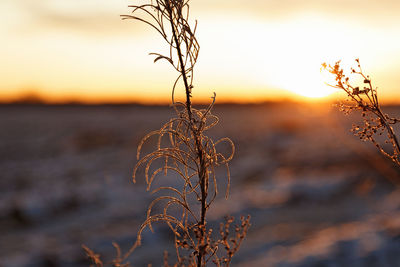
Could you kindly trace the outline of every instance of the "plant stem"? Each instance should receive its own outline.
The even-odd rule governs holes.
[[[170,0],[166,0],[167,9],[170,17],[170,22],[174,40],[176,45],[176,48],[181,68],[181,70],[180,70],[184,84],[186,93],[186,108],[188,112],[188,116],[190,121],[192,122],[193,116],[192,117],[191,102],[191,98],[190,89],[188,81],[184,64],[183,55],[181,51],[180,44],[178,40],[174,23],[173,18],[173,11],[170,4]]]
[[[201,192],[201,218],[198,227],[200,232],[199,249],[197,257],[197,266],[202,267],[205,256],[206,251],[204,239],[205,239],[205,229],[207,206],[207,172],[207,168],[205,163],[204,154],[204,150],[202,146],[200,133],[201,129],[197,129],[194,122],[192,112],[191,105],[191,89],[189,85],[185,68],[184,61],[179,41],[178,40],[176,30],[173,19],[173,11],[170,4],[169,0],[166,0],[166,5],[170,18],[170,22],[173,36],[175,43],[180,65],[180,70],[184,84],[186,93],[186,107],[190,124],[194,139],[197,151],[197,155],[199,159],[200,170],[199,171],[199,181]]]
[[[389,137],[392,142],[393,145],[396,152],[396,158],[395,161],[398,162],[398,157],[397,155],[400,155],[400,147],[399,142],[396,135],[395,134],[392,127],[391,127],[383,114],[379,108],[377,110],[377,114],[383,124],[386,128],[389,134]]]

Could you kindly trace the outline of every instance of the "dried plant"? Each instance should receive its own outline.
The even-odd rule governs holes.
[[[379,150],[382,154],[389,158],[399,166],[400,166],[400,148],[398,139],[392,126],[399,122],[400,122],[400,119],[394,118],[383,112],[380,105],[377,90],[377,88],[373,86],[369,76],[365,75],[361,67],[359,59],[356,58],[357,68],[351,68],[351,73],[362,80],[363,86],[355,85],[351,78],[344,71],[340,65],[341,61],[336,62],[333,66],[329,64],[323,63],[322,68],[334,75],[336,83],[335,85],[329,85],[342,90],[347,94],[347,104],[341,103],[340,106],[341,110],[347,114],[353,111],[360,111],[363,119],[363,125],[353,125],[352,132],[362,140],[365,141],[371,141]],[[377,136],[386,136],[383,142]],[[383,144],[390,144],[391,149],[386,148]]]
[[[160,194],[148,207],[146,220],[139,229],[136,244],[122,257],[119,247],[115,245],[118,255],[112,266],[129,266],[125,259],[141,244],[142,232],[147,228],[153,231],[152,224],[158,222],[166,223],[174,235],[176,256],[176,263],[172,266],[195,266],[202,267],[212,262],[217,266],[229,266],[233,256],[238,250],[245,236],[250,225],[249,218],[242,217],[239,225],[232,227],[233,218],[227,218],[225,223],[221,223],[220,236],[215,235],[207,223],[207,213],[218,194],[218,186],[221,182],[217,175],[217,170],[220,166],[226,168],[226,198],[229,192],[230,176],[228,164],[234,154],[234,143],[228,138],[223,138],[215,141],[205,133],[218,123],[218,118],[211,113],[215,100],[215,93],[209,106],[204,109],[195,109],[192,105],[193,74],[200,47],[195,35],[197,24],[192,29],[188,21],[189,13],[188,0],[154,0],[142,5],[128,6],[133,9],[131,15],[123,15],[121,19],[132,19],[141,21],[149,25],[157,31],[169,45],[169,55],[164,55],[157,53],[149,53],[156,56],[154,61],[167,60],[179,74],[173,86],[172,93],[172,105],[176,112],[176,116],[163,125],[159,130],[151,132],[143,138],[139,145],[137,154],[138,162],[133,171],[133,179],[134,183],[139,169],[143,168],[148,191],[152,190],[152,194]],[[157,176],[173,174],[177,178],[173,185],[156,187],[155,183]],[[155,136],[158,140],[154,151],[141,157],[142,146]],[[182,83],[184,88],[186,99],[185,103],[175,101],[175,92]],[[99,256],[86,247],[88,255],[97,266],[102,266]],[[230,152],[226,155],[218,151],[218,147],[224,143],[230,146]],[[161,212],[153,214],[154,206],[162,206]],[[169,266],[167,253],[164,257],[164,266]],[[234,228],[233,235],[229,228]]]

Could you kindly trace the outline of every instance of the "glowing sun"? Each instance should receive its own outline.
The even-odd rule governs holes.
[[[258,61],[256,74],[265,80],[265,84],[280,89],[289,91],[297,96],[312,98],[321,98],[326,97],[338,90],[329,86],[325,83],[335,84],[327,71],[321,71],[321,66],[322,62],[333,62],[338,59],[353,58],[353,51],[349,51],[346,47],[347,42],[338,42],[335,40],[346,40],[353,41],[355,37],[352,33],[342,30],[338,31],[337,29],[346,29],[350,26],[343,26],[339,23],[333,23],[321,17],[309,15],[309,16],[299,17],[285,23],[277,24],[272,24],[258,30],[267,32],[269,34],[262,35],[264,39],[254,45],[254,51],[263,51],[257,55]]]
[[[292,72],[291,79],[286,80],[282,82],[282,88],[304,97],[313,98],[320,98],[327,97],[337,90],[329,86],[325,83],[330,79],[326,78],[326,73],[319,72],[317,67],[305,66],[304,71],[300,71]]]

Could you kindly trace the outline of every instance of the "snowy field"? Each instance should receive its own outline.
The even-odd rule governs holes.
[[[330,106],[304,105],[289,103],[258,105],[224,105],[215,107],[214,112],[221,121],[209,134],[216,138],[229,136],[236,144],[236,153],[231,165],[232,181],[230,199],[225,201],[222,193],[209,212],[209,224],[216,223],[226,215],[240,216],[250,214],[252,226],[241,249],[234,259],[233,266],[247,267],[276,266],[285,267],[334,266],[355,267],[372,266],[387,267],[400,266],[400,170],[376,152],[372,144],[361,142],[349,132],[353,118],[346,117]],[[173,109],[166,107],[127,106],[54,106],[2,105],[0,112],[0,267],[47,267],[90,266],[81,247],[82,243],[102,254],[105,261],[112,259],[114,252],[111,242],[118,242],[125,251],[134,243],[137,230],[144,218],[147,207],[153,197],[145,190],[144,178],[139,176],[137,185],[132,183],[131,178],[138,143],[146,133],[157,129],[173,115]],[[171,235],[163,224],[155,226],[156,234],[145,231],[143,245],[130,258],[132,266],[161,266],[163,250],[171,250]],[[400,108],[388,107],[385,111],[400,118]]]

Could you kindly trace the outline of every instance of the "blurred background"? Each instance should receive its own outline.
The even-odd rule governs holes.
[[[400,171],[391,162],[379,154],[372,144],[361,142],[350,133],[351,124],[359,122],[359,114],[344,116],[332,102],[344,98],[342,94],[325,85],[332,78],[320,72],[321,63],[342,60],[345,67],[354,66],[354,59],[359,57],[365,71],[379,89],[384,111],[395,117],[400,117],[399,90],[400,3],[396,1],[311,1],[252,1],[251,5],[238,0],[202,1],[192,0],[191,19],[198,19],[198,34],[201,50],[195,76],[194,101],[197,107],[217,91],[217,104],[214,110],[221,122],[208,133],[214,138],[230,137],[236,145],[236,153],[231,165],[232,183],[229,201],[220,196],[210,211],[210,225],[217,224],[226,215],[240,216],[250,214],[252,226],[245,241],[233,262],[233,266],[396,266],[400,264]],[[139,177],[136,185],[131,180],[137,146],[143,136],[165,123],[175,113],[168,105],[175,74],[166,63],[154,64],[148,52],[165,52],[167,48],[159,36],[140,23],[120,20],[119,15],[129,13],[128,5],[141,1],[72,0],[1,0],[0,12],[4,22],[0,26],[0,103],[0,267],[47,267],[90,266],[80,245],[86,245],[102,255],[106,263],[116,255],[111,242],[118,242],[125,252],[134,242],[138,228],[145,218],[146,208],[153,198],[145,189],[144,177]],[[164,224],[155,227],[156,234],[145,231],[142,246],[130,258],[134,266],[161,266],[163,250],[171,250],[171,236]],[[184,91],[178,90],[177,97],[182,99]]]
[[[220,123],[209,133],[214,139],[229,136],[236,144],[236,154],[231,164],[232,183],[229,201],[221,194],[209,212],[209,225],[216,225],[227,215],[239,216],[250,214],[252,226],[239,252],[234,259],[234,266],[396,266],[400,261],[400,212],[399,169],[378,153],[372,144],[361,142],[348,131],[357,116],[346,117],[330,105],[306,104],[286,102],[256,105],[217,105],[213,112],[220,117]],[[0,106],[0,196],[0,252],[1,266],[89,266],[80,244],[85,244],[102,255],[106,263],[116,255],[111,242],[118,242],[125,252],[134,242],[138,228],[144,220],[147,207],[153,198],[145,189],[143,173],[139,173],[138,184],[132,184],[131,177],[138,143],[147,132],[157,129],[173,115],[172,108],[165,106],[113,105],[94,106],[64,105],[59,106],[17,104]],[[163,251],[172,249],[172,237],[165,225],[157,224],[154,233],[145,230],[142,246],[130,257],[134,266],[161,265]],[[400,109],[396,106],[389,106],[386,111],[399,117]],[[158,180],[175,184],[177,179],[160,175]],[[223,189],[226,177],[221,173],[218,177]],[[144,149],[148,152],[155,143],[151,141]]]
[[[328,80],[320,72],[321,63],[342,60],[345,67],[353,65],[355,58],[359,58],[365,70],[382,90],[381,98],[391,102],[400,97],[400,92],[396,86],[400,83],[398,72],[400,68],[400,18],[398,14],[400,3],[395,0],[366,1],[356,0],[304,0],[265,1],[259,0],[248,3],[238,0],[193,0],[191,4],[191,23],[198,21],[197,36],[200,43],[200,57],[196,66],[194,100],[207,102],[216,90],[218,102],[258,102],[281,99],[310,100],[306,97],[325,97],[334,92],[323,83]],[[126,0],[1,0],[0,5],[0,14],[4,21],[0,27],[0,57],[2,62],[0,69],[0,101],[5,102],[32,95],[39,96],[48,102],[82,102],[86,103],[113,102],[169,103],[171,85],[177,76],[166,61],[154,64],[149,52],[168,53],[169,49],[158,34],[146,25],[132,20],[123,22],[118,15],[130,13],[129,4],[145,3],[145,0],[130,1]],[[177,97],[184,95],[182,90],[177,90]],[[327,99],[337,99],[336,94]]]

